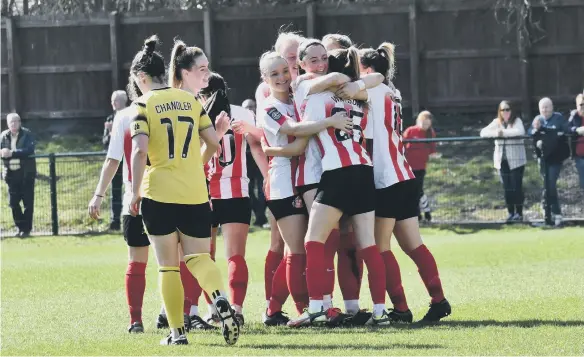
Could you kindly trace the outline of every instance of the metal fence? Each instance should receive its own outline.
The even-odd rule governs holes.
[[[440,157],[430,159],[426,169],[424,188],[432,213],[432,222],[449,224],[480,223],[503,223],[508,216],[504,196],[504,190],[499,172],[493,168],[494,139],[467,137],[412,140],[418,147],[435,143]],[[107,231],[110,220],[110,191],[106,195],[102,208],[102,220],[94,221],[87,215],[87,205],[94,192],[105,155],[103,152],[37,155],[38,171],[35,188],[34,234],[44,235],[73,234]],[[541,203],[543,182],[534,153],[532,141],[523,138],[520,142],[525,148],[527,161],[522,182],[525,199],[523,214],[525,222],[542,221],[544,217]],[[571,157],[564,162],[558,182],[559,201],[564,219],[569,220],[584,220],[584,189],[580,187],[578,173]],[[2,237],[12,235],[13,220],[8,205],[6,184],[2,184],[2,201],[0,212],[0,229]]]

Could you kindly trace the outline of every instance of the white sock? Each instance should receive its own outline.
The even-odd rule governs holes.
[[[323,298],[323,306],[324,310],[327,310],[333,307],[332,298],[333,297],[329,294],[330,295],[324,295]]]
[[[323,300],[309,300],[309,306],[308,310],[310,313],[314,313],[319,312],[323,310]]]
[[[356,314],[360,309],[359,304],[359,300],[344,300],[345,309],[348,314]]]
[[[243,310],[242,306],[237,305],[233,304],[235,305],[232,305],[232,307],[236,313],[241,314],[242,314],[242,310]]]
[[[164,305],[162,305],[160,312],[161,315],[165,315],[166,317],[166,313]]]
[[[172,339],[178,339],[178,338],[180,335],[179,329],[177,328],[173,328],[172,327],[171,332]]]
[[[208,304],[208,310],[209,314],[217,314],[217,312],[215,306],[212,304]]]
[[[373,309],[373,315],[377,317],[382,315],[385,310],[385,304],[374,304]]]
[[[270,300],[266,300],[266,308],[269,308],[270,302]]]
[[[195,316],[199,316],[199,313],[198,306],[194,305],[191,305],[190,310],[190,316],[197,315]]]

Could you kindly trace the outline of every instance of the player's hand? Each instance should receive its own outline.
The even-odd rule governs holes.
[[[294,92],[298,86],[302,81],[306,80],[310,80],[316,78],[317,75],[313,73],[306,73],[304,74],[299,76],[293,81],[292,82],[291,87]]]
[[[584,126],[580,126],[582,127],[578,127],[576,130],[576,133],[579,135],[584,135]]]
[[[252,125],[242,120],[236,120],[231,123],[231,127],[235,133],[243,135],[247,134],[251,131]]]
[[[230,124],[230,120],[231,120],[228,114],[224,111],[223,111],[216,117],[215,126],[217,134],[220,138],[229,130]]]
[[[347,116],[346,111],[336,113],[331,117],[327,118],[328,126],[333,127],[349,134],[351,134],[353,129],[353,120]]]
[[[136,194],[132,194],[132,196],[129,207],[130,214],[135,217],[135,216],[139,215],[140,210],[140,206],[142,198],[141,196]]]
[[[10,149],[6,148],[5,148],[1,150],[1,157],[6,158],[8,158],[12,157],[12,151]]]
[[[261,147],[263,152],[265,153],[266,151],[269,147],[269,146],[264,137],[262,137],[260,141]]]
[[[92,199],[90,201],[88,207],[88,213],[90,217],[96,220],[100,218],[100,209],[103,198],[96,195],[94,195]]]
[[[353,82],[349,82],[339,86],[339,87],[335,94],[339,97],[343,99],[351,99],[359,93],[360,89],[357,83]]]

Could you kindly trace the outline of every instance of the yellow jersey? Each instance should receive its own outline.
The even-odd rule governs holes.
[[[138,99],[132,104],[138,112],[131,125],[131,137],[142,134],[149,136],[148,151],[148,159],[142,184],[142,196],[158,202],[182,204],[201,204],[209,201],[200,148],[199,132],[212,126],[212,122],[200,103],[188,92],[173,88],[163,88],[152,90]]]

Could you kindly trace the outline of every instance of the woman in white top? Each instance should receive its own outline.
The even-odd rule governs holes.
[[[515,116],[510,104],[508,101],[502,101],[499,105],[498,116],[486,127],[481,130],[480,137],[491,137],[506,138],[503,140],[495,140],[495,146],[493,158],[494,166],[499,172],[505,193],[505,199],[508,211],[508,216],[507,221],[523,221],[523,212],[524,196],[522,184],[526,161],[526,153],[523,139],[506,139],[525,135],[525,130],[521,119]]]

